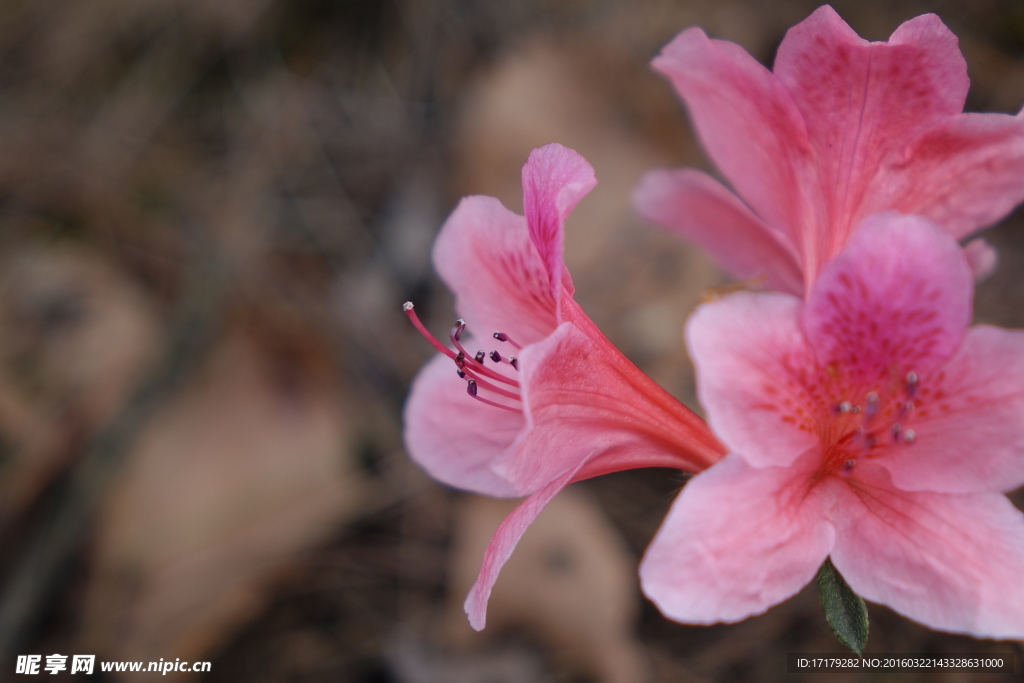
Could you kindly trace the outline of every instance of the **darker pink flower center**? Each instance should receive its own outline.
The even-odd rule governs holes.
[[[823,447],[820,474],[849,474],[860,460],[878,457],[894,447],[909,446],[917,441],[917,433],[912,425],[915,421],[915,412],[920,406],[921,399],[929,393],[922,390],[921,381],[917,373],[911,370],[901,377],[890,377],[866,391],[848,388],[836,392],[819,419],[818,433]]]
[[[503,356],[497,349],[486,354],[482,349],[471,355],[462,345],[461,340],[466,328],[466,322],[459,319],[451,329],[449,337],[455,350],[448,348],[434,337],[421,322],[415,312],[413,302],[406,302],[403,306],[404,311],[418,331],[439,351],[453,360],[458,376],[467,381],[467,393],[475,399],[493,407],[521,413],[521,396],[519,392],[519,382],[500,371],[510,368],[515,371],[520,370],[516,356]],[[518,350],[522,347],[503,332],[494,332],[493,338]],[[496,367],[488,367],[485,362],[489,358]]]

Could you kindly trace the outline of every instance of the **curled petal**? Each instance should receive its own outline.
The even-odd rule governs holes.
[[[484,336],[497,331],[505,332],[523,346],[545,338],[557,325],[557,307],[551,289],[547,266],[534,245],[524,218],[506,209],[496,198],[481,196],[472,196],[463,199],[442,227],[434,246],[433,259],[437,271],[456,296],[456,309],[468,321],[470,330]]]
[[[752,468],[738,455],[730,454],[713,467],[690,480],[674,504],[643,559],[640,570],[642,590],[668,618],[685,623],[700,624],[737,621],[762,612],[800,591],[813,577],[833,547],[834,530],[825,517],[827,500],[807,484],[817,453],[806,453],[797,466],[782,468]]]
[[[533,491],[553,478],[591,462],[589,476],[624,469],[658,466],[698,471],[717,461],[724,451],[704,422],[642,373],[593,328],[588,335],[578,326],[590,321],[564,322],[549,338],[524,350],[521,355],[523,399],[527,426],[510,449],[495,462],[495,470],[514,485],[519,493]]]
[[[864,466],[855,485],[837,487],[834,521],[837,536],[831,559],[854,591],[868,600],[879,602],[931,628],[993,638],[1024,638],[1024,538],[1024,515],[1001,494],[954,495],[928,492],[907,492],[895,488],[881,468]]]
[[[502,566],[506,563],[523,534],[548,503],[573,480],[577,470],[570,470],[546,484],[517,507],[499,526],[485,552],[480,572],[465,601],[464,608],[473,629],[480,631],[485,627],[487,604],[493,587]]]
[[[798,259],[789,240],[764,223],[734,195],[706,174],[692,169],[658,169],[646,173],[634,192],[633,201],[638,212],[649,220],[671,229],[708,251],[722,268],[739,279],[762,279],[767,288],[801,295],[804,290],[803,278]]]
[[[515,495],[512,486],[490,469],[491,461],[510,446],[525,424],[522,414],[493,408],[473,399],[466,393],[466,382],[458,377],[454,363],[446,356],[438,355],[422,368],[414,380],[404,410],[404,438],[408,454],[434,478],[455,487],[492,496],[509,497]]]
[[[532,151],[522,170],[522,176],[524,209],[531,238],[547,270],[552,299],[560,302],[562,285],[572,294],[573,286],[563,261],[564,236],[563,231],[564,221],[575,206],[597,183],[592,167],[580,154],[557,143],[553,143]]]
[[[820,363],[853,382],[865,382],[867,390],[890,373],[894,365],[902,372],[914,371],[923,375],[949,358],[960,344],[972,316],[973,276],[960,247],[949,234],[924,218],[891,212],[866,218],[845,248],[823,271],[809,297],[803,315],[803,327]]]

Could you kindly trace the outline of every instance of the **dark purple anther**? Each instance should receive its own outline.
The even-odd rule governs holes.
[[[455,363],[459,369],[459,370],[463,370],[465,366],[465,353],[460,352],[455,356],[454,361]]]
[[[460,341],[463,333],[465,329],[466,325],[465,321],[461,319],[458,319],[453,327],[451,331],[451,336],[454,341]]]
[[[486,356],[485,352],[483,350],[479,350],[475,355],[475,361],[482,364]]]
[[[475,380],[469,379],[467,383],[467,391],[469,395],[473,396],[477,396],[477,384]]]
[[[494,350],[490,353],[490,357],[493,362],[498,363],[501,361],[501,357],[499,353],[495,350]]]
[[[494,338],[499,341],[504,342],[508,340],[508,336],[505,334],[501,332],[496,332],[492,334]]]
[[[513,356],[512,356],[508,358],[508,360],[512,367],[518,371],[519,370],[518,365],[518,361],[517,357]]]
[[[459,369],[457,371],[458,376],[462,379],[465,379],[466,375],[466,374],[463,370]]]
[[[902,427],[899,423],[894,423],[890,428],[893,436],[893,440],[897,442],[900,438],[900,435]]]

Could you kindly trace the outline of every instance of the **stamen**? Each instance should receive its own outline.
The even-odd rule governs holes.
[[[473,388],[467,387],[467,393],[475,399],[490,406],[513,412],[521,412],[519,409],[501,404],[478,395],[475,388],[475,384],[473,384]],[[474,380],[470,380],[471,384]]]
[[[414,326],[420,333],[435,349],[456,361],[456,353],[441,343],[430,333],[419,319],[414,310],[414,306],[412,302],[405,302],[403,305],[403,310]]]
[[[503,342],[507,342],[512,345],[516,349],[520,351],[522,347],[514,341],[506,334],[502,332],[494,332],[493,337],[497,340]]]
[[[478,373],[481,368],[473,368],[468,366],[463,369],[470,379],[469,381],[473,381],[475,386],[486,388],[500,395],[516,400],[521,400],[520,395],[502,388],[491,383],[481,377]],[[518,382],[514,385],[518,388]]]
[[[860,412],[862,408],[858,405],[853,405],[851,409],[851,412],[855,414]]]
[[[493,362],[497,363],[501,362],[502,358],[500,354],[495,350],[494,350],[490,353],[490,357]]]
[[[900,437],[901,427],[900,423],[895,423],[890,427],[893,437],[893,441],[898,441]]]
[[[477,382],[473,379],[469,379],[467,383],[467,390],[470,395],[476,397],[478,391],[477,386]]]
[[[904,432],[904,436],[903,436],[905,443],[910,444],[914,443],[916,440],[916,432],[912,429],[908,429]]]
[[[436,350],[452,359],[460,371],[465,370],[466,359],[468,355],[463,347],[458,342],[456,336],[460,337],[465,327],[464,321],[459,320],[453,328],[450,335],[453,343],[459,352],[451,350],[436,339],[426,328],[415,313],[413,302],[404,302],[403,310],[414,326],[420,333]],[[508,378],[483,366],[481,358],[476,371],[489,378],[515,387],[519,386],[517,381]]]
[[[852,405],[849,401],[844,401],[839,404],[837,408],[840,413],[847,413],[851,411]]]
[[[866,419],[870,420],[877,414],[879,406],[879,400],[877,392],[871,391],[866,396],[865,415]]]
[[[478,350],[474,357],[477,363],[483,364],[483,362],[486,356],[485,352],[482,350]]]
[[[508,358],[509,365],[510,364],[515,370],[519,370],[517,357],[513,356],[512,356]]]
[[[466,374],[463,370],[459,369],[457,369],[457,373],[458,375],[461,379],[465,379],[466,378]]]
[[[466,325],[465,321],[462,319],[457,319],[455,324],[451,331],[451,336],[453,341],[457,342],[461,340],[462,335],[465,329]]]
[[[847,459],[843,465],[843,469],[848,472],[852,470],[856,464],[856,459]]]
[[[907,373],[905,380],[906,382],[905,390],[908,397],[912,398],[915,396],[918,386],[919,379],[917,374],[914,370]]]

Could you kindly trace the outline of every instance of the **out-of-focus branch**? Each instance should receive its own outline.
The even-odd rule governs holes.
[[[205,242],[191,262],[179,312],[172,326],[162,361],[126,401],[116,417],[93,437],[59,490],[53,492],[51,506],[27,534],[27,540],[12,558],[5,582],[0,591],[0,661],[8,661],[31,634],[47,602],[59,588],[71,559],[88,531],[110,482],[140,430],[155,411],[174,390],[201,354],[217,328],[225,286],[223,270],[212,248]]]

